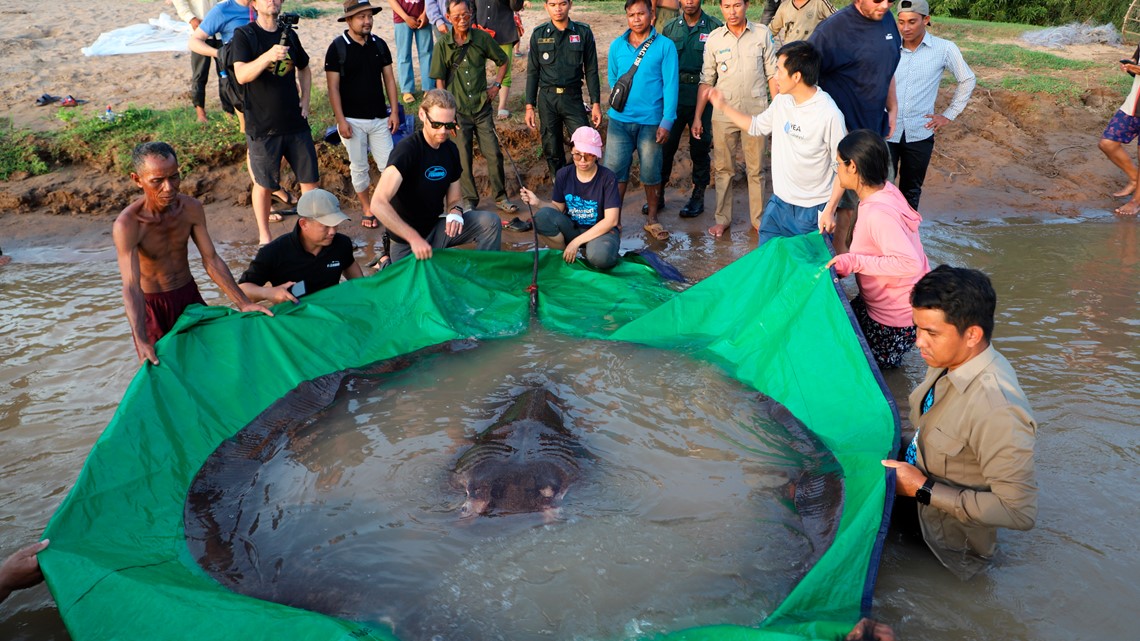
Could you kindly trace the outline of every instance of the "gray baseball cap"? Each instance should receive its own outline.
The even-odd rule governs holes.
[[[924,16],[929,16],[930,14],[929,3],[925,0],[900,0],[897,6],[896,13],[907,12],[914,12]]]
[[[337,197],[328,191],[317,188],[302,194],[297,204],[297,211],[299,216],[313,220],[327,226],[334,226],[351,219],[341,211]]]

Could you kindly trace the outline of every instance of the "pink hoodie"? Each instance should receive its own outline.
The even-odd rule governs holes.
[[[907,327],[913,325],[912,312],[909,299],[913,285],[930,270],[929,263],[923,249],[918,230],[923,217],[911,208],[896,186],[888,181],[883,189],[861,201],[849,253],[840,255],[835,267],[841,277],[855,272],[860,292],[866,304],[870,317],[881,324],[894,327]]]

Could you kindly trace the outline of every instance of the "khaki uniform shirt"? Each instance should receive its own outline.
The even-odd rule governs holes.
[[[766,26],[748,21],[739,39],[725,25],[711,32],[706,41],[700,83],[720,89],[729,105],[747,114],[758,114],[765,110],[768,104],[768,79],[776,74],[776,49],[771,33]],[[713,119],[728,122],[729,118],[718,110],[714,110]]]
[[[984,352],[937,380],[943,369],[929,368],[925,380],[910,394],[910,419],[917,428],[917,467],[935,481],[929,506],[919,505],[919,517],[925,542],[944,565],[964,579],[984,568],[996,549],[996,527],[1024,530],[1034,527],[1037,511],[1037,490],[1034,471],[1034,446],[1037,427],[1025,396],[1008,361],[990,345]],[[933,383],[935,387],[934,405],[924,414],[920,413],[922,400]]]
[[[793,0],[786,0],[780,4],[769,26],[774,38],[782,44],[800,40],[807,40],[818,24],[834,13],[835,9],[828,0],[809,0],[800,8],[795,7]]]

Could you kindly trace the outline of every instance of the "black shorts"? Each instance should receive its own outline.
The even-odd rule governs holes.
[[[280,189],[280,163],[282,158],[286,159],[296,176],[299,183],[317,183],[319,179],[316,151],[310,132],[306,130],[298,133],[272,136],[255,140],[247,137],[250,167],[255,183],[259,186],[274,191]]]

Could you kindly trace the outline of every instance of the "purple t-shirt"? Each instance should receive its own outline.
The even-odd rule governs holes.
[[[395,0],[402,10],[411,17],[415,18],[424,13],[425,9],[424,0]],[[394,23],[401,24],[405,22],[398,12],[392,11]]]
[[[589,228],[603,219],[605,208],[621,208],[621,203],[616,176],[612,171],[598,164],[596,174],[589,182],[583,183],[578,179],[575,165],[571,164],[564,167],[557,172],[551,201],[566,204],[566,214],[579,226]]]

